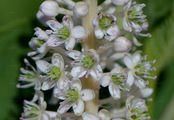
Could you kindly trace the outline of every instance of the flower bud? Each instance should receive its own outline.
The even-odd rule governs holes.
[[[112,3],[115,5],[123,5],[129,1],[130,0],[112,0]]]
[[[46,0],[48,1],[45,1],[41,4],[40,9],[46,16],[54,17],[55,16],[58,14],[58,10],[59,6],[58,6],[57,2],[50,0]]]
[[[77,2],[74,7],[74,12],[77,16],[82,17],[87,15],[88,13],[88,5],[84,2]]]
[[[125,52],[130,50],[132,46],[132,45],[131,41],[124,37],[121,37],[117,38],[114,42],[114,47],[117,52]]]

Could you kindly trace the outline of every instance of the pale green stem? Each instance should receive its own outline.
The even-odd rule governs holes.
[[[83,18],[82,23],[85,28],[87,31],[87,35],[84,41],[84,44],[90,49],[95,49],[97,48],[95,35],[94,34],[94,30],[92,24],[93,19],[97,16],[97,0],[84,0],[88,5],[89,6],[89,10],[88,14],[84,17]],[[92,89],[94,90],[96,95],[95,99],[89,102],[86,102],[85,109],[86,112],[90,112],[95,114],[98,113],[99,99],[99,84],[97,80],[94,80],[90,77],[86,78],[85,77],[82,81],[83,83],[83,87],[85,88]]]

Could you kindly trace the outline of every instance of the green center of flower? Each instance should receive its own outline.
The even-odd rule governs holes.
[[[62,72],[60,68],[55,66],[54,67],[53,66],[48,74],[49,77],[53,80],[59,80],[62,74]]]
[[[109,17],[105,16],[100,19],[99,20],[99,25],[101,29],[109,29],[107,28],[111,27],[112,23],[112,19]]]
[[[137,13],[137,9],[135,7],[131,9],[128,13],[129,16],[132,17],[136,17]]]
[[[29,80],[33,79],[35,77],[34,73],[28,73],[24,75],[26,76],[25,77]]]
[[[147,114],[140,109],[136,107],[134,108],[132,108],[131,111],[132,115],[130,116],[132,120],[140,120],[140,118],[142,118],[143,113],[145,117],[145,114],[147,117]]]
[[[67,93],[67,97],[68,101],[73,103],[77,101],[80,97],[79,92],[73,89],[69,90]]]
[[[44,41],[39,39],[37,41],[37,46],[40,47],[44,44]]]
[[[28,117],[32,117],[31,118],[33,117],[37,117],[39,112],[39,109],[35,107],[32,107],[29,113],[28,112]]]
[[[123,77],[120,75],[113,75],[111,76],[112,82],[116,85],[121,85],[123,82]]]
[[[83,57],[82,63],[84,67],[85,68],[89,69],[92,68],[95,63],[95,61],[91,56],[87,55],[88,56]]]
[[[63,27],[59,29],[58,34],[58,38],[62,39],[63,40],[67,40],[70,36],[70,31],[68,27],[67,26],[63,26]]]

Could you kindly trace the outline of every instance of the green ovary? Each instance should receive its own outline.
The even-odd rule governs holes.
[[[111,27],[112,23],[112,19],[109,17],[105,16],[100,19],[99,20],[99,25],[101,29],[109,29],[107,28]]]
[[[63,40],[67,40],[70,36],[70,31],[68,27],[64,26],[63,27],[59,29],[58,34],[58,38],[62,39]]]
[[[78,101],[78,100],[80,96],[78,92],[79,91],[77,91],[73,89],[69,90],[67,93],[67,97],[68,101],[73,103],[77,101]]]
[[[38,38],[37,42],[37,46],[40,47],[44,44],[44,41],[43,40],[39,40]]]
[[[112,75],[111,79],[114,84],[117,85],[121,85],[123,81],[122,82],[122,77],[117,75]]]
[[[29,80],[34,78],[34,74],[32,73],[28,73],[25,75],[28,80],[29,78]]]
[[[55,66],[53,67],[52,68],[48,74],[51,79],[54,80],[59,80],[62,74],[62,72],[60,68]]]
[[[84,67],[85,68],[89,69],[92,68],[95,63],[95,60],[90,56],[88,55],[84,57],[82,61],[82,63]]]

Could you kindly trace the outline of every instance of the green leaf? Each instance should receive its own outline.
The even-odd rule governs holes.
[[[154,109],[154,116],[155,120],[174,120],[172,119],[163,119],[166,118],[168,116],[168,118],[172,117],[174,118],[174,116],[169,114],[169,113],[173,112],[173,110],[170,105],[173,105],[173,109],[174,107],[174,106],[172,102],[174,95],[173,90],[174,92],[174,79],[173,81],[174,75],[173,73],[174,69],[174,60],[173,58],[172,62],[171,62],[167,65],[162,77],[161,78],[160,83],[157,84],[159,84],[157,88],[158,93],[155,98]],[[169,116],[167,115],[170,115],[170,117]]]
[[[163,23],[163,19],[167,19],[166,18],[171,12],[172,14],[172,5],[174,2],[173,0],[137,0],[139,4],[140,3],[145,3],[146,5],[145,10],[145,14],[146,14],[151,27],[157,26],[160,24],[158,23]]]
[[[174,18],[174,14],[172,11],[171,14],[167,17],[166,17],[164,22],[162,23],[164,24],[159,24],[154,30],[152,33],[152,37],[151,38],[146,40],[144,48],[145,54],[147,54],[149,57],[149,59],[156,59],[157,61],[157,62],[156,66],[157,70],[154,74],[155,74],[158,76],[161,71],[164,71],[165,66],[169,64],[174,57],[173,51],[174,42],[173,38],[174,38],[173,30],[174,32],[174,23],[173,25]],[[155,99],[156,92],[157,93],[161,94],[156,90],[156,82],[158,82],[158,80],[156,81],[151,81],[151,85],[155,90],[155,92],[153,98],[154,100],[151,102],[150,107],[150,111],[154,113],[153,115],[156,116],[160,116],[162,112],[160,108],[160,107],[163,108],[165,107],[166,103],[162,103],[161,105],[157,106],[153,109],[154,105],[154,103],[157,103],[159,99],[161,99],[160,97]],[[167,96],[167,93],[162,93],[162,94],[166,94]],[[155,120],[157,119],[153,118],[151,119]],[[174,90],[173,87],[172,89]],[[166,85],[165,87],[167,87]],[[164,107],[161,107],[162,106]]]
[[[0,116],[0,120],[16,119],[11,117],[13,115],[10,113],[17,113],[19,109],[15,107],[15,95],[17,94],[17,90],[16,85],[19,72],[19,67],[21,66],[20,59],[21,56],[26,54],[26,48],[22,46],[21,42],[23,42],[26,44],[27,40],[23,39],[22,40],[23,36],[30,36],[31,32],[33,31],[32,28],[32,22],[34,18],[35,20],[35,15],[41,1],[37,0],[12,0],[14,1],[8,0],[1,0],[0,3],[0,16],[1,14],[0,23],[0,57],[1,55],[0,62],[0,86],[1,84],[0,91],[0,107],[1,107],[0,111],[1,115]]]

